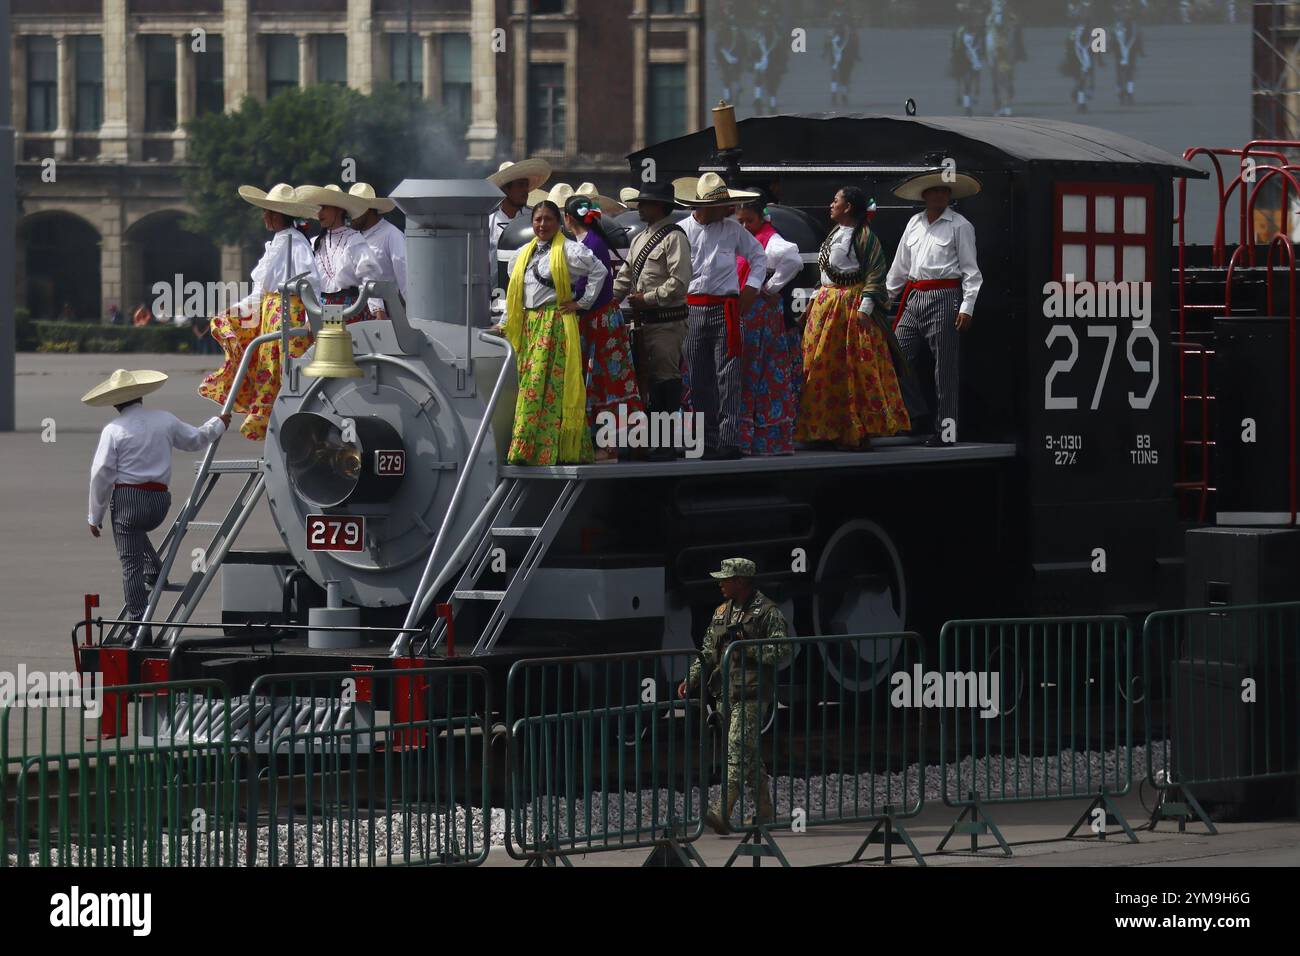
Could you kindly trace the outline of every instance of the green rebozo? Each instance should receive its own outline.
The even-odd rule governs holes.
[[[761,592],[755,591],[742,609],[733,608],[730,600],[719,606],[712,617],[701,648],[707,673],[707,686],[715,700],[721,697],[722,680],[721,661],[727,645],[733,638],[728,634],[738,629],[746,640],[780,641],[788,635],[787,625],[781,610]],[[776,667],[792,653],[791,647],[785,643],[775,643],[732,653],[729,693],[731,701],[757,699],[760,689],[767,695],[774,684]],[[695,691],[700,679],[700,663],[692,662],[687,682],[688,691]]]

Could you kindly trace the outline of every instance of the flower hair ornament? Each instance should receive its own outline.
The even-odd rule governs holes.
[[[875,199],[869,199],[866,211],[866,221],[869,222],[873,219],[877,211],[877,205]]]
[[[578,214],[577,218],[585,224],[590,225],[598,218],[602,215],[601,211],[598,205],[594,205],[590,202],[585,200],[574,208]]]

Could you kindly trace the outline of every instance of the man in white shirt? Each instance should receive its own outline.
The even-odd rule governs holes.
[[[545,160],[529,158],[517,163],[508,161],[501,164],[497,172],[488,177],[488,181],[500,188],[504,196],[499,206],[489,217],[489,266],[494,289],[508,287],[508,275],[502,275],[498,253],[498,245],[504,231],[522,214],[524,223],[531,220],[532,208],[526,204],[529,193],[545,184],[551,174],[551,168]]]
[[[692,196],[678,195],[679,202],[695,211],[680,223],[691,246],[692,278],[687,293],[688,325],[684,350],[692,397],[691,408],[704,415],[706,458],[733,459],[743,457],[739,445],[739,415],[742,385],[740,317],[750,309],[768,274],[765,248],[731,215],[737,202],[758,198],[759,193],[729,189],[716,173],[707,173],[698,180]],[[744,289],[739,288],[736,255],[747,258],[750,268]]]
[[[974,227],[964,216],[949,207],[950,200],[975,195],[981,187],[978,181],[967,175],[935,172],[913,177],[894,188],[895,195],[907,200],[924,202],[927,208],[910,220],[900,241],[886,283],[891,301],[898,303],[895,327],[898,344],[915,374],[923,350],[928,350],[934,361],[934,383],[937,401],[933,435],[926,443],[933,447],[957,441],[959,385],[959,333],[970,327],[982,277],[978,267]]]
[[[376,196],[373,187],[366,183],[356,183],[350,187],[349,194],[368,204],[365,211],[351,218],[352,225],[365,239],[380,267],[380,280],[395,282],[404,301],[406,296],[406,245],[404,233],[382,216],[396,207],[390,198]],[[368,304],[375,319],[382,320],[388,317],[385,301],[381,298],[372,298]]]
[[[160,561],[147,535],[165,520],[172,500],[168,489],[173,447],[194,452],[219,439],[232,419],[228,412],[210,419],[198,429],[188,425],[163,409],[144,409],[141,397],[160,388],[167,378],[164,373],[146,370],[130,371],[118,369],[109,379],[87,392],[80,401],[91,406],[114,405],[120,414],[103,429],[90,472],[88,524],[91,535],[99,538],[105,513],[111,502],[114,539],[123,570],[124,618],[139,620],[147,607],[149,595],[160,572]]]

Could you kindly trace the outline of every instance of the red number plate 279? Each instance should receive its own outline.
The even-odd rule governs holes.
[[[361,552],[364,548],[364,516],[327,515],[307,515],[306,524],[307,550]]]

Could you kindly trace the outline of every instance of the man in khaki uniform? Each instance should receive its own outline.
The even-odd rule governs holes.
[[[670,217],[676,202],[671,184],[647,184],[635,198],[641,220],[647,224],[646,229],[631,243],[626,264],[614,281],[613,295],[630,313],[635,336],[636,372],[646,396],[649,411],[674,412],[680,410],[682,397],[681,360],[687,325],[686,295],[692,276],[690,245],[684,232]]]
[[[693,662],[686,679],[678,686],[678,696],[684,698],[704,681],[712,696],[722,705],[722,657],[731,640],[756,640],[769,642],[732,653],[727,685],[729,708],[725,808],[720,812],[710,808],[704,819],[718,834],[730,833],[730,817],[746,782],[756,792],[754,824],[773,822],[775,813],[761,756],[762,702],[775,702],[776,668],[793,653],[790,644],[784,640],[788,635],[787,623],[778,606],[754,588],[755,562],[742,558],[723,559],[720,570],[712,573],[726,601],[715,610],[702,645],[703,669],[699,660]]]

